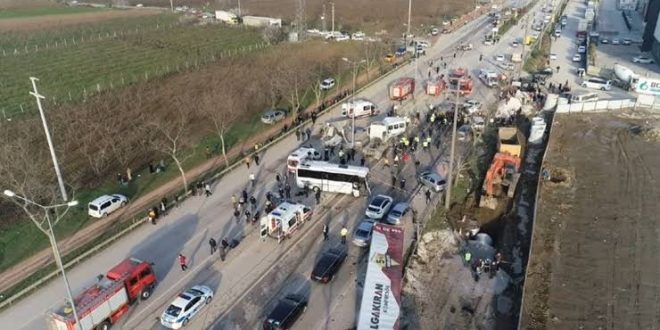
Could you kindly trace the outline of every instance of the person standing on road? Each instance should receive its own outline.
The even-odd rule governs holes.
[[[346,237],[348,233],[348,231],[345,225],[343,225],[341,230],[340,233],[341,238],[341,242],[342,244],[346,244]]]
[[[251,184],[251,185],[253,188],[256,184],[256,178],[254,173],[250,173],[249,176],[249,180]]]
[[[425,193],[426,197],[426,204],[429,204],[431,201],[431,193],[430,189],[427,189]]]
[[[244,161],[248,170],[250,167],[251,160],[249,156],[245,158]]]
[[[236,193],[232,194],[231,199],[232,205],[234,210],[236,210],[238,206],[238,201],[236,195],[234,194]]]
[[[180,265],[182,271],[186,271],[188,269],[187,260],[186,256],[180,253],[178,256],[178,258]]]
[[[365,163],[366,161],[364,156],[362,156],[360,160],[360,166],[364,167],[365,165]]]
[[[281,184],[281,177],[279,173],[277,173],[275,179],[276,177],[276,182],[278,186],[278,188]]]
[[[209,244],[211,249],[211,255],[213,255],[217,250],[217,243],[214,238],[211,237],[209,240]]]
[[[324,224],[323,229],[323,239],[325,242],[328,238],[328,233],[329,229],[327,224]]]
[[[286,199],[290,199],[291,197],[291,187],[287,181],[284,188],[285,194]]]
[[[296,137],[297,141],[300,141],[301,137],[301,133],[300,128],[297,128],[295,132]]]
[[[406,181],[405,178],[402,177],[400,180],[400,189],[405,190],[405,185]]]
[[[319,204],[320,204],[321,196],[321,191],[319,188],[318,191],[317,189],[315,193],[316,203]]]
[[[249,201],[251,205],[251,207],[254,211],[256,208],[257,201],[255,197],[255,196],[250,196]]]
[[[396,185],[397,180],[396,176],[393,171],[391,175],[391,183],[392,187],[395,187]]]
[[[258,154],[255,154],[254,157],[255,162],[256,166],[259,166],[259,162],[260,158]]]
[[[209,183],[206,183],[204,188],[206,197],[208,197],[212,195],[211,187]]]

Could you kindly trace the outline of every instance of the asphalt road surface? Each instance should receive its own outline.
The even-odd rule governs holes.
[[[315,205],[315,216],[291,239],[279,244],[274,239],[260,240],[256,226],[236,222],[231,213],[231,194],[238,193],[247,186],[249,171],[242,165],[214,184],[212,197],[192,197],[171,211],[155,226],[143,225],[67,273],[75,293],[93,283],[96,276],[106,271],[125,258],[131,256],[154,262],[159,283],[151,298],[131,309],[118,325],[122,329],[152,329],[160,327],[156,319],[165,307],[184,288],[197,284],[206,284],[216,291],[216,299],[190,324],[191,328],[208,328],[225,329],[251,327],[257,324],[270,309],[278,296],[292,292],[306,292],[310,300],[309,308],[297,329],[326,328],[346,328],[352,326],[359,306],[359,287],[364,277],[364,250],[348,244],[349,256],[334,281],[326,285],[311,283],[308,279],[315,260],[323,249],[338,245],[338,231],[344,223],[352,234],[355,225],[361,218],[369,198],[324,194],[320,205],[316,205],[313,196],[297,199],[309,205]],[[441,36],[419,61],[406,66],[369,87],[357,96],[366,97],[385,109],[391,105],[387,97],[387,84],[400,76],[415,76],[419,79],[428,75],[428,61],[433,60],[438,63],[440,56],[448,63],[447,70],[459,66],[468,67],[471,72],[490,64],[485,60],[479,64],[479,53],[483,54],[485,59],[492,58],[499,46],[482,46],[483,35],[491,28],[486,18],[481,17],[451,34]],[[44,313],[65,301],[64,289],[60,280],[54,280],[0,314],[0,323],[7,329],[41,330],[46,328]],[[275,190],[275,174],[284,171],[286,156],[302,143],[292,135],[264,152],[260,166],[249,169],[257,176],[257,185],[251,190],[262,206],[266,192]],[[405,191],[389,187],[390,172],[377,164],[369,164],[372,168],[370,184],[374,193],[388,192],[401,201],[409,199],[415,190],[414,165],[408,164],[404,171],[408,183]],[[218,255],[211,255],[207,241],[211,238],[231,237],[242,238],[240,245],[229,252],[226,261],[220,261]],[[423,166],[433,166],[444,162],[448,153],[448,138],[444,136],[442,146],[428,153],[419,153],[419,159]],[[415,100],[404,102],[403,111],[425,111],[427,104],[439,103],[442,99],[423,96],[423,88],[418,88]],[[493,103],[494,92],[476,81],[473,97],[484,103]],[[335,109],[317,120],[315,132],[323,122],[339,120],[339,109]],[[454,47],[461,41],[474,43],[476,50],[454,54]],[[501,40],[501,45],[522,37],[523,29],[514,28]],[[180,271],[176,256],[180,253],[188,256],[190,269],[185,272]],[[321,228],[324,221],[329,223],[331,240],[321,243]],[[411,222],[406,222],[406,239],[409,243],[413,232]],[[418,197],[412,201],[415,207],[423,208],[425,203]],[[357,120],[357,125],[365,126],[375,118]],[[319,144],[313,138],[311,144]]]

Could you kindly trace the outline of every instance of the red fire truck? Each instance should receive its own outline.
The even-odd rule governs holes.
[[[460,94],[465,96],[466,95],[470,95],[472,91],[473,87],[473,81],[471,77],[467,74],[467,70],[463,68],[457,68],[452,71],[449,75],[449,89],[454,90],[460,90]]]
[[[403,77],[396,80],[390,84],[389,89],[389,96],[391,100],[403,100],[409,97],[414,97],[415,83],[415,79],[408,77]]]
[[[80,320],[81,326],[76,326],[76,322],[70,305],[62,306],[47,314],[47,320],[50,330],[107,330],[125,314],[133,303],[139,299],[145,300],[150,297],[157,282],[151,263],[132,258],[123,261],[107,272],[105,276],[100,275],[96,283],[86,289],[74,299],[77,314]]]

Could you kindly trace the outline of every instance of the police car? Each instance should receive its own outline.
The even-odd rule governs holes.
[[[180,329],[188,324],[190,321],[202,308],[210,303],[213,297],[213,292],[208,286],[197,285],[181,293],[167,308],[160,317],[161,324],[166,327],[172,329]]]

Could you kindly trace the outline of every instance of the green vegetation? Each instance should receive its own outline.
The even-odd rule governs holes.
[[[550,31],[543,36],[540,42],[535,42],[532,46],[532,50],[529,56],[525,62],[523,67],[525,71],[532,73],[543,69],[547,67],[547,61],[548,61],[551,48],[551,39],[552,37]]]
[[[103,11],[109,9],[101,8],[77,6],[73,7],[65,6],[54,6],[52,7],[22,8],[18,9],[0,10],[0,19],[5,19],[22,18],[40,16],[52,15],[73,14],[93,12]]]
[[[198,26],[175,24],[173,15],[163,15],[150,18],[140,18],[141,24],[131,26],[128,22],[135,23],[136,19],[115,21],[92,27],[81,27],[74,29],[66,29],[62,32],[42,32],[32,35],[23,33],[0,36],[0,40],[5,54],[0,62],[0,71],[3,77],[0,82],[0,108],[6,110],[7,115],[14,114],[34,108],[34,101],[27,91],[30,86],[29,77],[34,76],[40,78],[40,88],[50,101],[64,102],[81,100],[97,92],[163,76],[205,63],[238,51],[247,51],[262,43],[260,34],[256,30],[231,28],[218,25]]]

